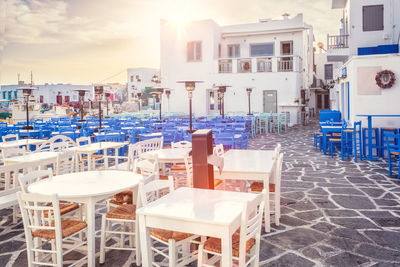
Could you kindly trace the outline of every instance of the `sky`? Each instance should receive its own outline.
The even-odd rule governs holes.
[[[283,13],[288,13],[293,17],[299,13],[303,13],[304,21],[313,26],[316,42],[326,42],[326,35],[339,33],[341,10],[331,10],[331,0],[0,0],[0,84],[16,84],[18,73],[24,81],[30,80],[30,74],[32,70],[35,84],[55,83],[90,84],[100,82],[126,82],[126,69],[138,67],[159,68],[159,32],[160,18],[175,21],[185,21],[205,19],[212,19],[221,25],[253,23],[262,18],[280,19]]]

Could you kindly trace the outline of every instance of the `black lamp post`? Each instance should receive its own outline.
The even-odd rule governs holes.
[[[109,110],[108,105],[110,97],[110,93],[108,92],[105,93],[106,102],[106,106],[107,114],[106,113],[107,117],[109,114]]]
[[[24,88],[19,88],[16,90],[22,90],[23,96],[25,97],[26,105],[26,117],[27,125],[23,127],[22,128],[22,129],[29,130],[33,130],[33,127],[29,125],[29,103],[32,92],[32,91],[37,89],[38,88],[28,87],[22,87]]]
[[[153,110],[157,109],[156,108],[156,99],[157,93],[155,92],[150,93],[152,94],[153,102]]]
[[[188,133],[193,133],[195,130],[192,129],[192,102],[193,92],[195,88],[195,84],[198,83],[202,83],[202,81],[178,81],[178,83],[184,83],[185,85],[185,89],[187,90],[189,99],[189,106],[190,124],[190,128],[188,131]]]
[[[162,95],[164,91],[165,88],[157,87],[152,88],[155,90],[152,94],[154,98],[154,94],[158,96],[159,102],[160,103],[159,110],[159,120],[163,119],[162,118]]]
[[[249,111],[247,115],[252,115],[251,110],[251,104],[250,97],[252,92],[252,88],[246,88],[247,93],[248,97],[248,105]]]
[[[80,122],[85,121],[84,118],[84,109],[83,107],[84,103],[84,99],[85,93],[88,91],[85,89],[78,89],[74,90],[74,91],[78,92],[79,96],[79,114],[81,119],[79,120]]]
[[[102,120],[101,103],[103,91],[104,91],[104,87],[102,86],[94,86],[94,90],[97,97],[97,99],[99,107],[99,129],[103,128],[102,127],[101,120],[102,122]]]
[[[138,99],[138,103],[139,111],[141,110],[141,98],[142,94],[143,93],[140,92],[136,93],[136,95]]]
[[[220,100],[221,106],[222,117],[224,120],[224,93],[226,92],[226,88],[231,86],[224,85],[220,85],[215,87],[219,88],[218,89],[218,95]]]

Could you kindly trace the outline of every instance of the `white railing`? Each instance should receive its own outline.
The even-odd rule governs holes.
[[[218,59],[218,73],[253,73],[276,72],[302,72],[303,67],[302,58],[298,56],[286,55],[285,56],[263,57],[239,58],[222,58]]]

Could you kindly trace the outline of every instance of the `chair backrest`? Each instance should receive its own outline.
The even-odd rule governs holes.
[[[73,151],[63,151],[58,153],[57,158],[56,171],[56,175],[71,173],[75,171],[75,152]]]
[[[42,179],[48,178],[52,178],[53,174],[53,172],[51,168],[50,168],[46,170],[38,170],[30,172],[26,174],[18,174],[18,181],[22,192],[27,193],[27,188],[29,185]]]
[[[62,250],[62,238],[59,202],[57,195],[46,195],[18,192],[17,193],[17,197],[22,216],[24,226],[25,236],[27,244],[27,253],[29,265],[31,266],[33,261],[43,259],[43,257],[36,257],[37,250],[35,254],[34,236],[36,231],[46,231],[55,238],[56,243],[55,250]],[[47,258],[52,255],[56,255],[56,261],[54,266],[62,266],[62,251],[46,250],[40,250],[42,256],[48,253]],[[44,263],[37,263],[38,265],[42,265]]]
[[[192,187],[193,183],[193,166],[191,158],[187,155],[184,159],[186,169],[187,179],[187,185],[188,187]]]
[[[26,151],[25,148],[13,147],[10,148],[2,149],[1,154],[2,152],[2,158],[4,162],[7,158],[18,156],[21,156],[25,155]]]
[[[20,163],[0,166],[0,179],[4,184],[4,189],[2,190],[8,190],[14,188],[19,188],[19,184],[15,181],[17,181],[16,176],[19,174],[24,174],[29,172],[35,169],[36,166],[39,166],[39,163],[34,162],[32,163]]]
[[[223,156],[224,152],[224,149],[222,144],[220,144],[216,145],[213,149],[213,154],[214,154],[218,156]]]
[[[247,263],[254,260],[255,258],[259,256],[260,241],[262,222],[264,207],[263,195],[266,194],[265,188],[262,193],[257,196],[253,201],[246,201],[243,205],[243,209],[241,219],[240,235],[239,252],[239,266],[247,266],[246,261],[246,247],[247,241],[254,237],[255,240],[255,252],[253,256],[247,260]]]
[[[2,141],[4,142],[15,141],[19,140],[19,138],[18,134],[9,134],[2,136]]]
[[[168,176],[168,180],[156,180],[150,181],[146,183],[146,182],[142,180],[139,184],[139,191],[137,203],[138,203],[138,207],[142,207],[164,195],[165,195],[165,190],[168,189],[170,193],[174,191],[174,185],[173,176]]]
[[[388,153],[392,152],[399,152],[400,150],[400,134],[384,133],[385,142],[388,149]]]
[[[42,144],[38,147],[38,151],[60,151],[64,150],[69,147],[73,147],[77,145],[76,144],[71,138],[64,135],[56,135],[48,140],[48,141]]]
[[[278,143],[275,148],[274,151],[273,159],[277,159],[280,153],[281,148],[281,144],[279,143]]]
[[[82,136],[78,138],[77,137],[76,142],[77,146],[88,145],[86,144],[91,144],[91,138],[87,136]]]
[[[179,142],[172,142],[171,144],[171,148],[192,148],[192,143],[188,141],[181,141]]]
[[[158,159],[157,155],[155,155],[151,158],[146,159],[140,158],[134,159],[134,163],[133,170],[135,173],[139,173],[145,178],[143,179],[147,179],[151,176],[154,176],[151,178],[158,179],[159,179],[159,166]]]
[[[159,137],[161,138],[154,138],[138,142],[137,145],[139,146],[140,152],[141,153],[147,152],[150,151],[162,149],[163,145],[163,137]]]

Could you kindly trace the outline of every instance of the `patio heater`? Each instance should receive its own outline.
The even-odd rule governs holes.
[[[79,114],[81,118],[81,119],[77,121],[81,122],[85,121],[84,118],[84,107],[83,109],[84,103],[84,99],[85,93],[89,90],[83,89],[77,89],[73,91],[79,92],[78,93],[79,97]]]
[[[29,125],[29,104],[30,98],[32,94],[33,90],[37,90],[39,88],[27,87],[22,87],[24,88],[19,88],[16,90],[22,90],[23,96],[25,97],[26,105],[26,119],[27,123],[26,126],[22,127],[22,129],[27,130],[33,130],[33,127]]]
[[[164,91],[164,89],[165,89],[167,88],[158,87],[154,87],[152,88],[156,91],[154,93],[158,96],[159,102],[160,103],[159,110],[159,120],[163,119],[162,118],[162,95]],[[152,94],[153,96],[153,93]]]
[[[102,86],[94,86],[95,95],[96,95],[99,107],[99,126],[98,130],[102,128],[102,127],[101,120],[102,122],[101,102],[104,89],[104,87]]]
[[[156,92],[152,92],[151,94],[153,99],[153,110],[157,109],[156,108],[156,99],[157,93]]]
[[[141,98],[142,94],[143,93],[140,92],[136,93],[136,95],[138,99],[138,106],[140,112],[141,109]]]
[[[105,93],[106,102],[106,106],[107,114],[106,113],[107,117],[109,114],[109,110],[108,105],[110,98],[110,93],[108,92]]]
[[[250,97],[252,92],[252,88],[246,88],[247,93],[248,97],[248,105],[249,111],[247,115],[252,115],[251,110],[251,104]]]
[[[171,91],[172,90],[166,89],[165,92],[167,99],[168,103],[168,107],[167,111],[169,114],[170,110],[170,103],[169,102]]]
[[[188,131],[188,133],[193,133],[195,130],[192,129],[192,102],[193,92],[195,89],[195,84],[197,83],[201,83],[204,81],[179,81],[176,83],[184,83],[185,85],[185,89],[187,90],[189,99],[189,111],[190,121],[189,126],[190,124],[190,128]]]
[[[218,89],[218,95],[220,99],[221,103],[222,118],[224,119],[224,95],[226,91],[226,88],[231,86],[224,85],[220,85],[215,87],[219,88]]]

